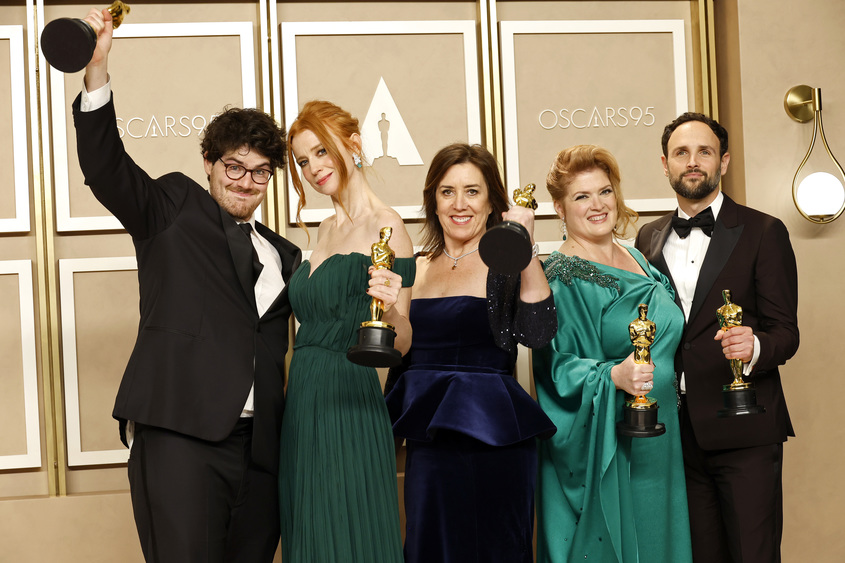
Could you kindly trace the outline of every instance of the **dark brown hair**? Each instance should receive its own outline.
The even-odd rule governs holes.
[[[498,164],[494,156],[485,148],[478,144],[454,143],[441,149],[433,158],[428,171],[423,192],[423,204],[425,215],[422,244],[423,249],[428,252],[431,258],[435,258],[443,252],[445,245],[443,230],[437,215],[437,189],[450,168],[455,165],[469,163],[478,168],[487,184],[488,201],[492,210],[485,225],[487,229],[502,221],[502,215],[509,207],[507,194],[500,175]]]
[[[246,146],[269,159],[273,171],[285,167],[285,132],[272,117],[260,110],[249,108],[225,107],[223,112],[213,118],[204,130],[201,142],[201,149],[204,159],[214,163],[226,153]]]

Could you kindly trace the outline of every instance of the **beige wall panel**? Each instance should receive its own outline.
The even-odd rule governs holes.
[[[115,271],[111,272],[79,272],[74,275],[77,362],[79,385],[79,402],[82,451],[122,449],[117,432],[117,422],[112,418],[111,413],[118,386],[135,341],[139,318],[137,273],[133,271]]]
[[[286,119],[289,124],[305,102],[312,99],[325,99],[341,105],[359,119],[365,146],[365,158],[373,161],[367,172],[373,188],[386,203],[398,208],[405,218],[418,217],[427,163],[440,148],[453,141],[477,142],[481,139],[477,81],[477,44],[472,23],[428,21],[417,29],[413,24],[368,24],[368,28],[338,23],[318,35],[319,23],[310,28],[290,24],[282,25],[285,84]],[[306,207],[302,216],[313,225],[333,213],[330,199],[319,195],[306,185]],[[326,52],[353,52],[368,65],[351,65],[346,58],[327,58],[322,54]],[[304,233],[290,229],[291,240],[307,248]],[[404,135],[411,141],[401,148],[397,141]],[[290,204],[295,214],[296,196],[289,193]]]
[[[690,0],[661,0],[651,1],[629,0],[595,0],[551,1],[516,1],[498,0],[496,4],[499,21],[520,20],[600,19],[685,19],[690,20]]]
[[[521,34],[514,37],[516,72],[519,184],[535,183],[542,187],[535,193],[539,202],[552,202],[545,186],[545,176],[558,151],[574,144],[597,144],[610,150],[619,161],[626,199],[666,198],[664,177],[659,157],[659,140],[663,125],[676,117],[672,33],[622,33],[576,33],[539,35]],[[570,57],[561,54],[578,52],[580,56]]]
[[[841,31],[845,26],[845,6],[840,2],[809,0],[801,4],[786,0],[732,0],[730,8],[737,13],[739,51],[731,54],[742,69],[741,108],[733,108],[734,113],[741,111],[744,142],[746,197],[749,205],[781,218],[788,226],[799,266],[799,324],[801,331],[801,346],[796,356],[781,371],[785,392],[797,437],[786,444],[784,458],[784,561],[840,562],[845,545],[841,524],[845,518],[841,472],[845,459],[841,398],[845,393],[845,381],[839,368],[845,361],[845,349],[842,345],[845,302],[842,298],[842,280],[845,275],[845,223],[842,219],[826,226],[813,225],[801,217],[791,202],[791,180],[808,147],[813,125],[793,122],[782,109],[785,91],[800,83],[822,88],[824,100],[824,125],[831,148],[842,163],[845,154],[845,76],[839,71],[845,52]]]
[[[0,278],[0,358],[2,358],[2,369],[0,379],[0,439],[0,456],[27,454],[25,415],[22,341],[20,317],[21,311],[18,275],[4,273]]]
[[[0,503],[0,554],[0,560],[18,563],[54,562],[69,563],[140,563],[144,561],[132,515],[131,503],[128,493],[120,494],[87,495],[54,498],[11,500]]]
[[[11,21],[0,19],[0,82],[0,150],[4,156],[4,164],[0,173],[0,232],[26,232],[30,230],[30,191],[31,180],[29,168],[28,127],[28,116],[26,84],[25,26]]]
[[[14,149],[12,133],[12,114],[13,110],[12,103],[12,70],[10,62],[10,39],[0,39],[0,110],[4,116],[0,120],[0,154],[9,155],[13,154]],[[14,163],[4,157],[4,161],[13,165],[0,167],[0,218],[10,218],[15,217],[15,200]]]
[[[457,2],[285,2],[277,3],[279,21],[368,21],[381,20],[385,21],[424,20],[456,20],[477,19],[477,6],[475,1]],[[359,64],[353,66],[365,66]]]
[[[199,146],[199,135],[210,119],[227,105],[255,105],[253,79],[248,83],[253,92],[251,99],[244,99],[240,38],[235,35],[224,36],[150,37],[116,37],[110,59],[110,74],[119,131],[128,152],[153,178],[174,170],[183,171],[204,186],[206,182]],[[60,173],[56,183],[57,194],[68,189],[70,218],[100,217],[109,215],[86,186],[76,158],[75,135],[70,107],[81,86],[78,76],[52,72],[52,79],[63,80],[64,105],[54,109],[55,117],[64,109],[64,127],[53,128],[56,138],[65,142],[56,144],[57,154],[66,144],[67,166],[67,188]],[[119,30],[135,34],[155,33],[126,24]],[[61,223],[63,210],[59,208],[60,230],[68,230]],[[57,172],[62,172],[63,162],[56,160]],[[186,29],[185,34],[200,33]],[[55,95],[60,94],[54,84]]]
[[[362,125],[381,78],[383,78],[423,161],[427,164],[441,147],[454,140],[468,139],[465,75],[462,36],[455,34],[414,36],[371,36],[301,37],[297,39],[298,96],[301,106],[311,99],[325,99],[339,104],[358,118]],[[370,180],[380,197],[393,206],[420,205],[420,194],[427,168],[426,164],[400,166],[396,159],[383,157],[374,160]],[[367,66],[349,65],[345,58],[327,61],[324,55],[326,49],[330,52],[351,52],[370,62]],[[316,194],[310,187],[306,197],[309,209],[331,207],[330,198]],[[424,61],[419,60],[418,53],[427,53]],[[391,135],[389,123],[385,135]]]

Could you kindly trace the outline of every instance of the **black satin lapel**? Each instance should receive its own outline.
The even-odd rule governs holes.
[[[286,285],[290,280],[293,273],[300,264],[302,259],[302,253],[300,249],[288,241],[281,237],[261,223],[256,222],[256,230],[278,251],[282,264],[281,272]]]
[[[253,249],[250,240],[246,237],[233,218],[224,210],[220,207],[221,219],[237,275],[246,297],[252,308],[257,312],[253,280]]]
[[[668,237],[671,232],[671,220],[668,216],[662,228],[655,229],[652,234],[650,248],[652,249],[651,256],[647,257],[655,268],[656,268],[668,278],[673,289],[675,289],[675,301],[678,306],[681,307],[680,299],[677,292],[676,285],[663,254],[663,248]]]
[[[700,310],[705,299],[711,290],[716,279],[723,270],[742,233],[744,225],[739,225],[729,228],[724,225],[721,220],[717,220],[714,227],[712,238],[699,274],[689,318],[690,323]]]

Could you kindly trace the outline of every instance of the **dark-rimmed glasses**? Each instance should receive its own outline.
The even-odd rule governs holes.
[[[260,168],[256,169],[248,169],[241,165],[237,164],[228,164],[219,158],[220,162],[224,164],[226,176],[230,179],[235,181],[239,180],[245,176],[248,171],[251,175],[252,181],[258,184],[267,184],[274,173],[267,169]]]

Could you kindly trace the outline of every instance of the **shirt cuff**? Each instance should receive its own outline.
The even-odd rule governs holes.
[[[110,83],[110,77],[109,81],[103,86],[97,89],[92,92],[88,92],[85,87],[84,80],[81,94],[80,111],[85,112],[91,112],[101,108],[109,102],[111,96]]]
[[[753,369],[759,358],[760,352],[760,343],[758,337],[754,334],[754,345],[752,358],[750,363],[743,363],[743,375],[749,375]]]

